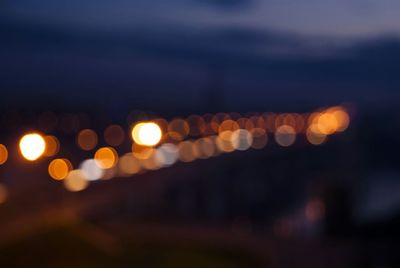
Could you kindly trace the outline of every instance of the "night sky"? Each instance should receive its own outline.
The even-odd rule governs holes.
[[[29,97],[29,105],[57,102],[61,98],[63,103],[82,105],[93,102],[100,106],[131,106],[162,111],[167,109],[203,111],[212,98],[221,110],[264,110],[279,108],[295,109],[348,102],[366,106],[383,107],[397,104],[399,83],[396,60],[400,55],[398,12],[396,1],[331,1],[323,0],[291,1],[221,0],[125,1],[43,1],[37,2],[18,0],[14,1],[2,1],[0,33],[4,41],[0,43],[1,71],[0,87],[5,92],[1,101],[8,106],[26,106],[19,96]]]
[[[252,0],[172,0],[167,2],[162,0],[147,1],[143,0],[129,1],[125,0],[107,1],[102,0],[98,1],[91,0],[85,1],[74,0],[52,1],[46,0],[38,2],[22,0],[2,1],[4,16],[17,20],[26,22],[39,21],[44,23],[75,27],[84,27],[101,30],[111,29],[116,30],[148,27],[185,26],[196,28],[214,29],[229,26],[241,27],[263,31],[287,31],[304,34],[354,38],[392,33],[396,34],[400,33],[399,14],[399,2],[394,0],[368,1],[352,0],[307,0],[303,1],[273,0],[266,1]]]

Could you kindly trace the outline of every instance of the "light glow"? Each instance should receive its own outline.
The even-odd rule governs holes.
[[[0,145],[0,165],[4,164],[7,161],[8,157],[8,151],[5,145],[1,144]]]
[[[48,167],[48,172],[51,177],[56,180],[62,180],[66,178],[71,170],[72,170],[72,165],[69,160],[65,159],[53,159],[55,160],[51,161]]]
[[[19,148],[21,153],[24,158],[30,161],[34,161],[40,158],[44,153],[46,148],[46,144],[44,139],[40,134],[36,133],[30,133],[32,134],[27,134],[22,137],[19,143]]]
[[[154,146],[158,144],[161,140],[162,136],[162,132],[160,128],[156,123],[150,122],[141,122],[143,123],[136,124],[133,129],[131,134],[134,141],[136,143],[140,145],[147,146]]]

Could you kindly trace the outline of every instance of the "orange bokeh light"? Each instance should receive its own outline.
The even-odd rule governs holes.
[[[56,180],[62,180],[66,178],[71,170],[72,170],[72,166],[71,162],[67,159],[55,159],[51,161],[48,167],[48,172],[51,177]]]
[[[56,155],[59,152],[60,144],[59,140],[54,136],[48,135],[49,136],[44,136],[44,139],[46,144],[46,148],[44,154],[44,156],[49,157]]]
[[[82,130],[78,133],[76,141],[78,146],[83,150],[88,151],[93,150],[97,145],[98,141],[98,137],[95,131],[91,129],[85,129],[83,130]]]
[[[0,165],[3,165],[8,159],[8,151],[5,145],[1,144],[0,145]]]
[[[96,164],[101,168],[104,169],[108,169],[112,168],[117,164],[118,160],[118,155],[115,150],[111,147],[104,147],[99,149],[98,149],[95,154],[94,159],[96,160]]]

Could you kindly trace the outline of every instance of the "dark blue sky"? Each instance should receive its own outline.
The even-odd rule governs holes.
[[[39,1],[21,0],[3,0],[2,5],[3,14],[16,20],[35,21],[41,21],[51,24],[69,25],[75,27],[84,27],[100,29],[114,29],[156,26],[161,27],[179,25],[184,25],[195,28],[214,28],[231,26],[261,30],[287,31],[304,34],[344,37],[361,37],[393,33],[400,34],[400,3],[395,0],[305,0],[298,1],[284,0],[157,0],[115,0],[111,1],[101,0],[60,0],[56,1],[46,0]]]
[[[210,99],[216,98],[220,110],[263,110],[319,106],[350,102],[383,107],[396,104],[399,97],[400,80],[397,75],[400,46],[397,37],[400,30],[396,9],[400,4],[394,1],[306,0],[302,1],[212,0],[96,1],[92,0],[42,1],[15,0],[2,2],[0,33],[3,40],[0,44],[2,104],[21,105],[21,100],[32,106],[39,99],[51,106],[61,99],[67,107],[77,103],[81,105],[120,106],[154,109],[163,105],[165,109],[203,111],[214,108],[208,106]]]

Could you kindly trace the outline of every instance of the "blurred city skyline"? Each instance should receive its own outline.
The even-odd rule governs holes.
[[[56,1],[0,0],[0,251],[0,267],[133,267],[341,267],[400,267],[398,254],[400,213],[399,181],[400,79],[398,73],[400,57],[400,3],[393,0],[299,0],[135,0],[64,0]]]

